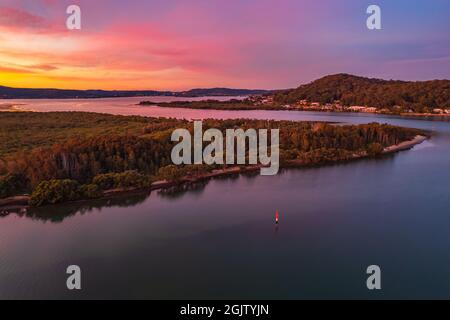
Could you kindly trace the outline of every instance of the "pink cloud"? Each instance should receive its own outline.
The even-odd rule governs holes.
[[[20,68],[10,67],[8,67],[0,66],[0,72],[11,73],[33,73],[33,71],[28,70]]]
[[[25,66],[29,69],[43,71],[48,71],[57,70],[58,68],[57,66],[49,64],[39,64],[35,65],[31,65]]]
[[[424,40],[422,35],[404,31],[401,26],[389,29],[389,33],[368,34],[364,22],[365,11],[359,0],[349,0],[345,5],[335,1],[295,0],[240,0],[218,1],[194,0],[131,0],[126,3],[118,0],[1,0],[0,13],[0,60],[0,64],[8,68],[20,67],[38,73],[44,77],[60,77],[61,81],[81,80],[82,75],[110,79],[122,75],[124,79],[143,79],[143,81],[129,82],[123,86],[154,84],[161,78],[161,85],[168,85],[167,89],[182,85],[217,86],[237,86],[271,88],[291,87],[325,74],[337,72],[355,72],[371,74],[380,70],[381,64],[394,58],[402,60],[406,58],[419,59],[449,55],[448,35],[434,27]],[[73,32],[65,29],[66,5],[78,3],[82,10],[82,31]],[[442,61],[427,62],[431,71],[421,70],[421,74],[435,73]],[[409,77],[408,67],[399,68],[398,77],[403,73]],[[442,27],[449,21],[441,18]],[[146,77],[154,77],[146,83]],[[392,71],[388,67],[386,75]]]
[[[4,27],[12,28],[17,29],[43,29],[48,27],[47,21],[43,18],[18,9],[7,7],[0,7],[0,24]]]
[[[57,23],[41,16],[31,13],[27,11],[11,7],[1,6],[0,9],[0,28],[11,31],[20,32],[47,33],[51,34],[56,33],[66,32],[67,31],[61,23]]]

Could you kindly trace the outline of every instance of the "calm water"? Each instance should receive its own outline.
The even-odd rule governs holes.
[[[228,112],[136,107],[130,98],[77,102],[73,107],[66,101],[40,101],[31,103],[34,110],[76,110],[191,118],[232,118],[236,117],[339,121],[352,123],[383,122],[431,130],[435,133],[432,139],[410,150],[377,160],[367,160],[319,168],[290,170],[273,177],[237,177],[213,180],[193,191],[170,195],[154,193],[116,199],[112,202],[96,201],[84,204],[56,206],[33,211],[29,216],[10,215],[0,219],[0,298],[224,298],[450,298],[450,123],[356,114],[339,114],[304,112]],[[69,292],[65,287],[65,268],[73,263],[82,267],[82,292]],[[366,267],[372,264],[380,265],[382,272],[382,292],[369,292],[366,288]],[[274,224],[275,209],[280,211],[280,224],[276,228]]]

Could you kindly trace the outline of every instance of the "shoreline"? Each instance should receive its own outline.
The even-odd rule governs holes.
[[[437,114],[433,113],[396,113],[374,112],[346,111],[314,109],[302,109],[278,107],[270,107],[262,108],[258,106],[254,106],[233,108],[211,108],[207,107],[203,108],[198,107],[178,106],[163,106],[156,104],[143,104],[139,103],[135,106],[146,107],[156,107],[163,108],[184,109],[199,110],[218,111],[282,111],[313,112],[347,114],[358,114],[395,116],[415,118],[420,120],[422,118],[431,118],[434,120],[441,118],[450,118],[450,113]],[[11,105],[6,107],[0,107],[0,112],[52,112],[50,111],[39,111],[37,110],[24,108],[18,105]],[[57,112],[68,112],[66,111],[54,111]],[[104,98],[95,98],[99,100]],[[40,99],[32,99],[36,101]]]
[[[288,108],[276,106],[272,106],[264,107],[256,106],[229,108],[200,107],[168,105],[161,105],[157,103],[151,104],[146,104],[141,102],[135,105],[142,107],[157,107],[162,108],[185,109],[201,110],[218,111],[287,111],[310,112],[316,112],[346,114],[357,114],[380,115],[396,116],[413,117],[432,117],[434,118],[445,117],[443,118],[450,117],[450,113],[437,114],[433,113],[397,113],[375,112],[350,111],[346,110],[344,111],[334,110],[312,109],[306,109]]]
[[[425,137],[427,136],[417,135],[414,139],[406,141],[404,141],[396,145],[389,146],[385,148],[384,149],[382,153],[385,154],[395,153],[396,152],[410,149],[416,145],[420,144],[429,138]]]
[[[121,188],[105,190],[101,197],[92,199],[81,199],[72,201],[68,201],[57,204],[84,202],[103,199],[103,200],[125,195],[130,194],[140,193],[166,189],[182,185],[189,183],[193,183],[217,177],[252,172],[261,168],[261,165],[255,165],[244,167],[235,166],[224,169],[215,169],[208,173],[194,177],[186,177],[182,178],[178,181],[172,181],[162,180],[153,182],[149,188],[129,188],[123,189]],[[0,199],[0,217],[7,215],[9,210],[19,209],[20,210],[32,208],[33,207],[29,205],[30,195],[27,194],[21,195]]]
[[[105,190],[102,197],[92,199],[82,199],[63,203],[77,203],[102,199],[108,199],[129,194],[148,192],[166,189],[194,183],[217,177],[238,174],[250,173],[260,169],[263,165],[252,165],[250,166],[235,166],[223,169],[215,169],[208,173],[193,177],[186,177],[182,178],[178,181],[171,181],[163,180],[153,182],[149,188],[138,188],[116,189]],[[16,196],[0,199],[0,216],[7,216],[9,213],[16,212],[15,210],[19,210],[19,212],[26,213],[31,206],[29,205],[30,195],[19,195]],[[386,155],[410,149],[428,139],[427,136],[418,135],[411,140],[403,141],[398,144],[389,146],[384,148],[381,154]],[[367,158],[368,154],[365,150],[364,152],[354,153],[350,159],[333,162],[337,163]],[[285,168],[288,169],[296,166],[301,167],[306,167],[295,160],[290,160]]]
[[[439,114],[431,113],[401,113],[400,116],[420,117],[450,117],[450,113]]]

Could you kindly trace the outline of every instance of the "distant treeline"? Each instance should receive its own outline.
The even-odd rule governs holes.
[[[193,175],[210,170],[214,167],[201,166],[175,166],[171,164],[170,154],[175,143],[170,140],[172,131],[177,128],[186,128],[193,131],[193,124],[183,120],[117,116],[75,112],[57,113],[7,113],[0,115],[0,126],[10,129],[1,133],[1,149],[3,154],[0,164],[0,199],[25,192],[32,193],[32,204],[39,205],[83,198],[93,198],[101,196],[105,190],[113,188],[148,187],[152,181],[163,179],[175,181],[184,175]],[[203,129],[217,128],[223,131],[230,128],[265,128],[269,129],[280,128],[280,158],[282,167],[294,163],[298,165],[315,165],[351,159],[355,154],[366,152],[373,156],[380,154],[384,147],[411,139],[422,131],[380,124],[352,125],[341,126],[322,123],[279,121],[251,120],[237,119],[239,120],[204,120]],[[35,135],[49,142],[45,144],[32,138]]]
[[[258,110],[262,107],[254,105],[247,99],[240,100],[238,99],[232,99],[224,101],[221,101],[213,99],[206,99],[208,100],[194,101],[183,101],[163,102],[143,101],[138,104],[145,106],[150,106],[155,105],[161,107],[183,108],[194,109],[203,109],[226,110]],[[270,109],[270,106],[263,108],[266,109]],[[272,109],[280,109],[275,107]]]
[[[339,100],[341,104],[347,106],[358,105],[389,109],[394,112],[394,106],[399,106],[406,110],[410,109],[415,112],[424,113],[430,112],[435,108],[450,108],[450,80],[438,80],[418,82],[398,81],[389,81],[377,79],[372,79],[345,74],[338,74],[324,77],[313,82],[299,87],[295,89],[279,92],[274,95],[274,99],[275,103],[292,103],[302,100],[307,100],[310,102],[318,102],[323,104],[330,103]]]
[[[270,92],[266,90],[220,88],[193,89],[185,91],[168,91],[146,90],[78,90],[56,89],[24,88],[16,88],[0,86],[0,99],[51,99],[102,98],[152,96],[194,97],[209,96],[231,96],[258,95]]]

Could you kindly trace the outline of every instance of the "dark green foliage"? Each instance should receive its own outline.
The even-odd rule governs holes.
[[[30,152],[19,153],[16,160],[10,162],[10,166],[14,172],[23,172],[28,178],[32,187],[37,185],[41,180],[60,179],[70,178],[83,183],[87,183],[95,176],[102,173],[115,172],[121,172],[129,170],[135,170],[148,174],[154,174],[160,166],[169,164],[170,159],[171,141],[163,143],[145,138],[134,136],[102,136],[83,140],[71,140],[51,147],[34,149]]]
[[[91,199],[100,198],[103,194],[103,193],[99,186],[95,184],[85,184],[80,187],[80,193],[83,199]]]
[[[287,166],[313,166],[336,162],[341,161],[351,160],[355,152],[349,150],[332,148],[320,148],[318,149],[314,149],[303,153],[293,154],[289,157],[288,153],[284,153],[281,159],[281,163]]]
[[[19,151],[26,151],[38,147],[44,147],[66,142],[70,139],[85,139],[99,136],[118,135],[140,135],[144,126],[151,125],[157,126],[161,123],[167,124],[177,120],[149,118],[136,116],[125,116],[104,114],[83,112],[50,112],[46,113],[34,112],[2,112],[0,115],[0,158],[7,157]]]
[[[156,176],[160,180],[174,181],[176,182],[180,181],[182,178],[187,177],[193,176],[193,177],[210,172],[213,168],[207,165],[184,165],[180,166],[174,165],[169,165],[159,169]]]
[[[261,108],[253,105],[249,100],[242,100],[232,99],[224,101],[209,99],[208,100],[194,101],[183,101],[165,102],[161,102],[143,101],[139,104],[145,106],[150,106],[155,105],[161,107],[181,108],[198,109],[235,110],[255,110]]]
[[[30,205],[35,206],[40,206],[48,204],[54,204],[63,202],[76,200],[81,198],[80,185],[77,181],[68,179],[60,180],[53,179],[48,181],[43,181],[36,187],[31,196]]]
[[[100,189],[105,190],[119,188],[142,188],[149,187],[151,183],[151,179],[147,175],[141,174],[136,171],[127,171],[119,173],[113,173],[101,174],[94,177],[92,184],[98,186]]]
[[[93,184],[98,186],[101,190],[106,190],[115,188],[116,182],[116,178],[115,180],[116,173],[107,173],[105,174],[100,174],[95,176],[92,181]]]
[[[177,182],[178,181],[185,175],[181,169],[180,171],[180,167],[176,165],[169,165],[164,167],[163,167],[158,170],[157,177],[162,180],[173,181]]]
[[[96,176],[91,184],[80,185],[78,181],[67,179],[53,179],[40,182],[31,195],[30,205],[35,206],[39,206],[51,204],[55,204],[67,201],[71,201],[81,199],[92,199],[101,197],[103,194],[103,190],[115,188],[144,188],[150,186],[150,181],[148,177],[135,171],[128,171],[120,173],[110,173]]]
[[[3,176],[0,176],[0,198],[3,198],[11,196],[16,195],[24,190],[26,186],[26,182],[24,177],[20,174],[16,173],[10,173],[12,174],[7,174]]]
[[[149,96],[193,97],[216,96],[234,96],[258,94],[262,94],[268,92],[267,90],[247,89],[219,88],[198,88],[180,92],[174,91],[139,90],[115,90],[111,91],[105,90],[83,90],[51,89],[27,88],[15,88],[0,86],[0,96],[4,99],[73,99],[104,98],[130,97]]]
[[[381,108],[387,108],[395,112],[406,111],[404,110],[396,110],[393,106],[400,106],[406,109],[410,109],[416,112],[429,112],[434,108],[450,108],[450,80],[439,80],[419,82],[393,81],[389,81],[377,79],[372,79],[345,74],[338,74],[324,77],[309,84],[303,85],[295,89],[280,92],[275,95],[274,100],[277,103],[292,103],[301,100],[308,100],[309,102],[332,103],[338,99],[343,105],[363,105]]]
[[[383,151],[384,150],[383,146],[379,143],[371,143],[367,146],[366,150],[369,156],[376,156],[380,155]]]
[[[18,113],[14,115],[0,116],[0,125],[3,123],[13,131],[8,133],[2,131],[1,135],[12,140],[11,144],[2,140],[0,150],[7,154],[0,163],[0,198],[15,195],[26,190],[33,190],[33,202],[37,205],[54,203],[81,198],[95,198],[101,196],[101,191],[118,188],[144,188],[149,186],[150,182],[158,179],[178,181],[185,177],[192,177],[206,173],[219,166],[193,165],[173,166],[169,155],[175,143],[171,141],[170,136],[174,129],[185,128],[193,132],[193,123],[174,119],[157,119],[138,117],[128,117],[75,113],[48,113],[44,114]],[[335,125],[323,123],[237,119],[233,120],[203,120],[203,130],[210,128],[217,128],[225,134],[225,129],[280,129],[280,158],[282,166],[294,163],[311,165],[345,160],[370,150],[370,155],[376,154],[375,143],[384,148],[413,138],[423,131],[373,123],[364,125]],[[49,141],[38,143],[34,140],[33,135],[41,137],[49,136]],[[14,129],[11,123],[12,119],[20,124],[21,129]],[[84,134],[73,137],[73,132],[84,132]],[[18,148],[20,152],[11,152]]]

